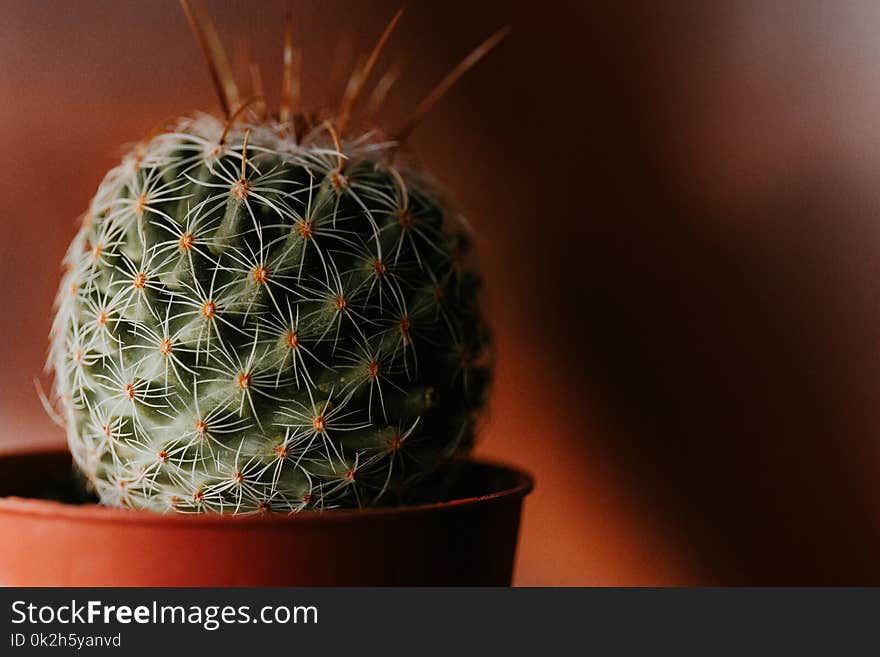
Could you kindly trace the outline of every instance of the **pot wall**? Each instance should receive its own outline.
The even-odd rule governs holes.
[[[454,502],[397,509],[376,509],[364,511],[333,511],[286,516],[221,517],[214,515],[185,515],[116,510],[93,505],[76,506],[29,498],[0,498],[0,584],[16,586],[288,586],[431,585],[509,585],[511,578],[523,497],[532,485],[526,476],[508,470],[507,477],[515,488],[497,495]],[[63,452],[0,457],[1,495],[15,489],[32,494],[37,483],[70,463]]]

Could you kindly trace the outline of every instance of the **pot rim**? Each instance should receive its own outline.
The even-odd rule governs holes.
[[[531,475],[515,467],[485,459],[468,459],[473,463],[506,472],[514,481],[513,485],[499,491],[480,496],[462,498],[441,502],[392,507],[378,507],[363,509],[333,509],[303,513],[256,515],[239,515],[212,513],[197,514],[163,513],[146,510],[112,508],[93,503],[77,505],[50,500],[12,496],[0,498],[0,515],[13,515],[36,516],[82,522],[118,522],[126,524],[143,524],[214,528],[242,524],[254,529],[272,529],[294,525],[312,525],[322,523],[385,520],[466,509],[475,506],[522,499],[533,490],[534,480]],[[33,448],[0,450],[0,461],[9,458],[55,456],[69,453],[66,448],[38,446]]]

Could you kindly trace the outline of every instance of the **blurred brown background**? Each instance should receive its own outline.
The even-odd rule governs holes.
[[[474,44],[502,24],[513,23],[517,32],[445,98],[410,140],[423,162],[452,189],[477,231],[488,282],[486,304],[496,326],[500,363],[492,413],[479,452],[530,468],[539,482],[526,510],[516,581],[520,584],[880,584],[880,294],[880,5],[873,2],[478,2],[412,2],[382,62],[406,65],[385,112],[389,128]],[[121,144],[136,140],[162,119],[215,104],[208,77],[177,2],[1,0],[0,16],[0,445],[64,440],[41,410],[32,381],[42,364],[61,254],[102,175],[118,158]],[[333,45],[343,37],[368,50],[399,3],[391,1],[209,2],[227,44],[247,36],[272,90],[279,78],[283,7],[293,8],[296,40],[305,52],[305,97],[319,103],[337,99],[327,87],[346,56]]]

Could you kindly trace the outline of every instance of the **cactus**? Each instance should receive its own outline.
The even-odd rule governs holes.
[[[479,278],[470,265],[468,232],[425,174],[391,161],[397,143],[371,131],[344,136],[339,121],[318,121],[284,108],[275,118],[254,110],[252,101],[222,119],[205,113],[177,120],[140,142],[103,180],[66,255],[50,352],[55,388],[74,461],[105,505],[166,511],[279,512],[392,503],[445,460],[469,450],[490,381],[489,335],[478,305]]]

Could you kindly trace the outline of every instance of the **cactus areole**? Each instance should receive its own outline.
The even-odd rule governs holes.
[[[104,504],[161,511],[281,512],[394,503],[438,464],[469,449],[490,382],[489,337],[478,299],[480,279],[471,267],[465,227],[426,176],[393,158],[399,142],[376,131],[352,131],[348,114],[397,15],[365,66],[354,74],[341,112],[328,120],[310,118],[292,106],[289,37],[281,112],[272,115],[262,102],[233,103],[234,81],[220,84],[225,116],[199,114],[173,121],[138,143],[102,181],[66,257],[51,340],[54,394],[76,465]],[[439,86],[446,86],[472,62],[467,61]]]

